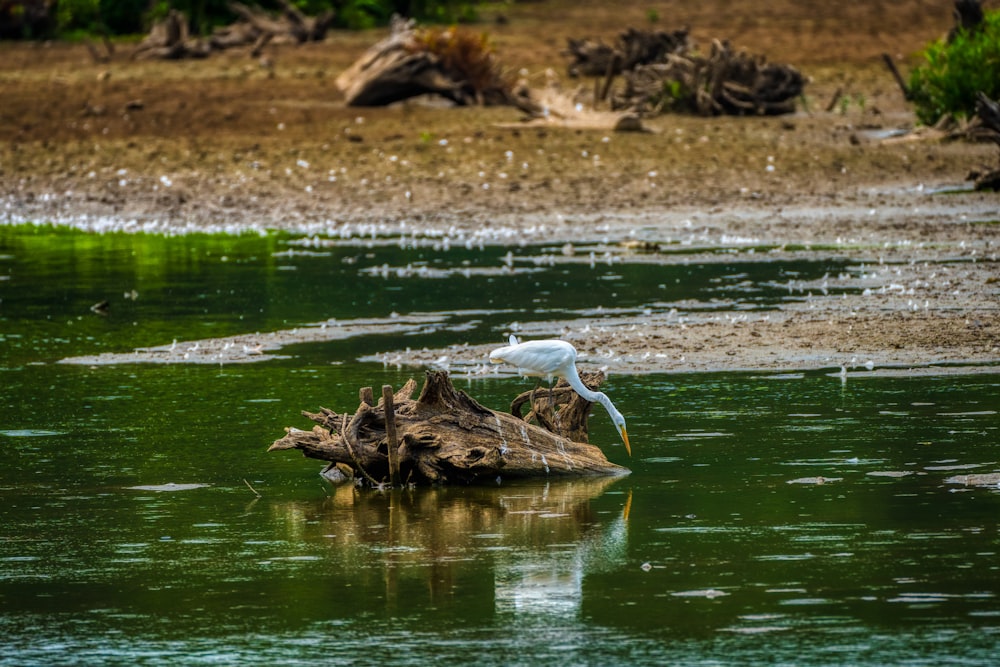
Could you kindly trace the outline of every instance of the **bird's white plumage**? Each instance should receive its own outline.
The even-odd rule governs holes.
[[[624,442],[627,452],[631,454],[624,418],[606,394],[590,390],[582,381],[576,368],[577,351],[573,345],[565,341],[554,339],[519,342],[513,334],[509,338],[509,345],[493,350],[490,354],[490,361],[495,364],[506,363],[517,367],[521,375],[546,378],[549,382],[556,377],[562,377],[579,394],[588,401],[600,403],[609,413]]]
[[[569,343],[559,340],[538,340],[518,343],[496,349],[490,353],[490,362],[495,363],[506,363],[517,367],[522,376],[543,377],[550,381],[555,377],[566,377],[568,368],[573,368],[574,372],[577,354],[575,348]]]

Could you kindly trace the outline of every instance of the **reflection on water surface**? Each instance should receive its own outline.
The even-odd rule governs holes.
[[[387,316],[392,312],[455,310],[488,297],[503,315],[480,312],[473,328],[414,336],[412,345],[495,338],[500,321],[531,317],[522,294],[539,281],[555,296],[538,296],[546,313],[585,306],[559,300],[560,283],[580,271],[595,277],[594,298],[617,291],[637,307],[678,298],[709,299],[724,282],[762,284],[787,267],[740,265],[731,281],[713,282],[730,268],[700,269],[690,285],[625,267],[548,267],[531,273],[474,277],[438,292],[409,279],[366,277],[358,268],[415,261],[398,248],[332,248],[330,257],[274,255],[286,248],[272,237],[201,238],[92,237],[62,232],[43,245],[33,233],[4,229],[0,240],[0,325],[0,626],[6,645],[0,664],[300,664],[424,664],[433,659],[494,664],[757,664],[990,664],[1000,643],[999,489],[996,484],[1000,389],[996,375],[842,379],[821,374],[722,374],[616,377],[615,401],[627,413],[636,457],[610,446],[611,459],[634,468],[624,479],[371,492],[324,484],[313,461],[264,453],[283,425],[299,423],[299,409],[350,408],[361,385],[400,384],[420,369],[398,371],[352,360],[384,345],[362,338],[303,346],[285,359],[249,366],[69,366],[50,363],[66,355],[284,327],[334,317]],[[490,378],[461,386],[491,408],[504,406],[522,385]],[[134,290],[139,297],[114,301],[107,318],[88,311],[94,300]],[[447,260],[502,264],[505,250],[461,255]],[[591,426],[595,442],[615,442],[613,427],[598,415]],[[820,277],[829,267],[799,267]]]

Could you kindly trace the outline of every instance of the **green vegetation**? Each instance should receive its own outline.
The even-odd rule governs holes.
[[[983,22],[973,31],[958,30],[949,41],[939,40],[929,45],[923,52],[925,63],[912,71],[909,86],[910,94],[919,120],[930,126],[944,116],[968,117],[975,113],[976,92],[981,91],[995,100],[1000,94],[1000,11],[986,12]]]
[[[91,34],[125,35],[145,32],[152,22],[166,15],[170,9],[180,10],[190,21],[193,34],[208,34],[214,27],[232,22],[236,18],[228,7],[228,0],[61,0],[48,4],[40,0],[0,0],[0,37],[16,37],[29,38],[52,37],[71,38]],[[305,14],[314,15],[331,9],[335,14],[334,27],[352,29],[364,29],[386,24],[393,13],[432,23],[472,22],[477,18],[477,3],[465,0],[291,0]],[[279,11],[280,7],[275,0],[242,0],[249,4],[258,4],[268,11]],[[51,12],[54,16],[40,16],[41,12]]]

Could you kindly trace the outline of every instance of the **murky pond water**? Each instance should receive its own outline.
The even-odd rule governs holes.
[[[1000,380],[997,375],[841,379],[820,373],[615,376],[610,390],[629,420],[635,458],[612,446],[608,457],[634,469],[627,478],[377,493],[327,485],[318,476],[319,463],[264,451],[285,425],[306,426],[299,409],[354,409],[359,385],[399,384],[422,371],[359,363],[356,358],[390,348],[498,340],[509,322],[593,314],[594,308],[767,308],[795,295],[789,283],[847,269],[836,262],[765,262],[656,265],[594,261],[563,262],[561,248],[402,248],[396,245],[305,247],[278,236],[202,237],[93,236],[44,228],[0,228],[0,629],[5,645],[0,664],[376,664],[424,664],[433,659],[490,664],[991,664],[1000,645],[1000,491],[997,487]],[[442,323],[397,339],[375,336],[293,347],[288,359],[246,365],[78,366],[53,363],[66,356],[280,328],[331,318],[385,317],[393,312],[451,313]],[[486,406],[501,407],[523,388],[523,380],[493,378],[459,383]],[[595,442],[616,442],[611,424],[595,413],[591,430]],[[89,309],[102,299],[110,303],[104,316]]]

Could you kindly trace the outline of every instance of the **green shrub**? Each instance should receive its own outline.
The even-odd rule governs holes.
[[[99,24],[100,8],[98,0],[61,0],[56,6],[56,18],[58,30],[62,32],[68,32],[81,30],[88,31],[92,30]]]
[[[228,0],[54,0],[56,30],[61,37],[80,36],[96,33],[127,34],[144,32],[153,22],[166,16],[170,9],[178,10],[188,17],[193,34],[209,34],[215,26],[231,23],[235,18],[228,6]],[[293,4],[309,16],[332,10],[335,14],[334,25],[339,28],[364,29],[387,24],[394,12],[423,22],[438,23],[453,23],[474,22],[477,17],[477,6],[475,0],[291,0]],[[0,0],[0,17],[23,10],[23,0]],[[258,5],[266,11],[277,12],[282,8],[276,0],[240,0],[246,4]]]
[[[930,126],[947,114],[959,117],[969,117],[975,114],[976,93],[980,90],[995,100],[1000,94],[1000,11],[986,13],[983,22],[976,31],[959,30],[950,42],[939,40],[929,45],[923,52],[925,63],[912,71],[909,86],[910,96],[919,120]]]
[[[143,16],[148,7],[148,3],[138,3],[133,0],[99,0],[100,18],[108,32],[112,34],[136,34],[144,31]]]
[[[375,0],[347,0],[347,1],[333,3],[335,11],[335,24],[339,27],[350,29],[367,29],[386,23],[391,15],[391,10],[382,2]]]

